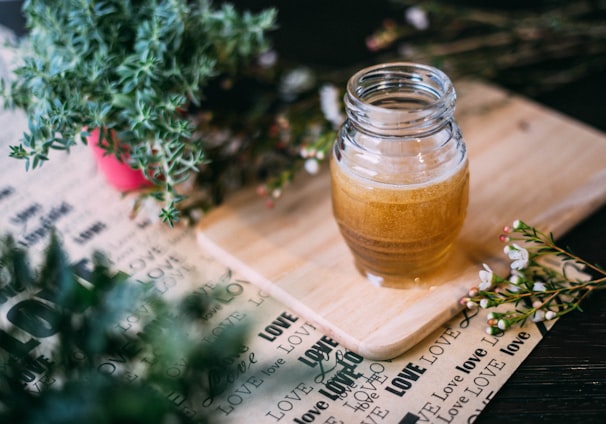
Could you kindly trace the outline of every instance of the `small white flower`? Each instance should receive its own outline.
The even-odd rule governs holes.
[[[264,68],[270,68],[275,65],[278,59],[278,53],[274,50],[267,50],[259,55],[258,60],[259,65]]]
[[[528,266],[529,260],[529,255],[528,251],[524,248],[514,243],[514,244],[506,246],[504,249],[505,255],[506,253],[511,261],[512,259],[511,269],[516,270],[520,270],[524,269]]]
[[[542,291],[546,291],[546,287],[544,283],[542,282],[535,282],[533,285],[533,286],[532,290],[536,292]]]
[[[429,20],[426,12],[421,8],[416,6],[412,6],[407,9],[405,13],[405,18],[407,22],[415,28],[419,30],[426,30],[429,26]]]
[[[517,285],[513,284],[509,284],[507,287],[507,290],[512,293],[516,293],[520,291],[520,287]]]
[[[545,315],[545,319],[547,320],[551,320],[557,317],[557,313],[553,311],[549,310]]]
[[[487,309],[485,308],[489,307],[489,300],[487,299],[481,299],[480,303],[480,307],[483,309]]]
[[[310,174],[312,175],[316,175],[319,171],[319,164],[317,160],[312,158],[305,160],[304,166],[305,170]]]
[[[341,125],[345,118],[341,111],[339,99],[339,91],[334,85],[326,84],[319,89],[320,99],[320,103],[321,109],[327,121],[331,122],[335,128]]]
[[[492,287],[495,280],[494,272],[491,269],[487,264],[483,264],[484,269],[479,271],[479,277],[481,281],[478,288],[482,291],[488,290]]]
[[[497,326],[500,330],[505,330],[509,327],[509,323],[505,320],[502,319],[498,321]]]
[[[287,100],[292,100],[299,94],[311,89],[315,83],[315,79],[314,75],[310,69],[304,67],[300,67],[287,72],[281,81],[280,86],[280,91],[283,97]]]
[[[519,285],[524,281],[522,276],[517,270],[513,270],[511,275],[509,279],[509,282],[514,285],[518,286]]]
[[[545,312],[542,310],[536,310],[532,317],[532,321],[535,322],[541,322],[545,320]]]
[[[471,301],[468,301],[466,304],[466,308],[471,310],[476,308],[477,306],[477,304]]]

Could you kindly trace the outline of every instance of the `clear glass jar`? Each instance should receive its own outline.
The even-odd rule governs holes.
[[[422,284],[423,277],[443,266],[463,224],[468,204],[469,176],[466,147],[454,117],[456,94],[450,79],[441,71],[433,67],[411,63],[387,63],[363,69],[349,79],[345,99],[347,118],[340,130],[332,154],[331,169],[333,213],[345,240],[353,254],[357,268],[375,285],[406,287]]]

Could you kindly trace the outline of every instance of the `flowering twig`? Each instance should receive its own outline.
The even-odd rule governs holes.
[[[384,21],[383,25],[367,38],[367,47],[374,52],[381,51],[408,61],[435,64],[455,79],[463,77],[481,78],[512,86],[528,95],[537,95],[574,81],[604,66],[604,52],[606,47],[602,41],[606,30],[603,19],[604,2],[553,0],[538,8],[514,8],[500,9],[495,3],[476,5],[465,2],[455,5],[446,0],[395,0],[405,11],[399,19],[394,16]]]
[[[281,115],[278,120],[280,130],[280,144],[290,147],[294,152],[291,156],[288,164],[282,168],[278,174],[268,179],[261,185],[257,189],[258,194],[266,198],[266,205],[271,208],[281,196],[284,190],[302,168],[309,174],[314,175],[319,172],[321,164],[329,158],[329,152],[335,139],[338,128],[345,119],[344,115],[340,92],[334,85],[326,83],[319,88],[318,96],[314,96],[312,103],[308,104],[301,102],[296,107],[292,106],[289,114]]]
[[[555,319],[575,310],[581,310],[580,304],[595,290],[606,288],[606,270],[597,265],[589,263],[572,252],[557,245],[552,234],[545,233],[517,219],[511,227],[505,227],[500,239],[507,244],[504,251],[511,261],[511,276],[504,278],[494,273],[488,265],[484,264],[484,269],[479,272],[480,284],[469,291],[468,295],[460,300],[468,308],[491,308],[506,304],[513,304],[515,308],[502,312],[493,311],[488,314],[488,334],[494,334],[507,329],[516,324],[522,325],[529,319],[535,322]],[[574,271],[591,270],[598,276],[593,279],[582,279],[570,274],[570,266]],[[562,262],[562,266],[557,269],[545,262],[546,257],[558,257]]]

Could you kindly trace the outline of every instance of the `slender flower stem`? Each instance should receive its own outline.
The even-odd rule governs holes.
[[[593,270],[600,274],[606,275],[606,271],[591,263],[586,261],[574,253],[559,246],[554,242],[552,237],[547,235],[536,228],[532,227],[532,231],[534,236],[531,240],[529,232],[521,237],[515,237],[517,238],[510,237],[510,241],[530,241],[530,242],[543,244],[547,249],[535,252],[536,257],[551,255],[563,255],[578,263],[583,264],[584,266]]]

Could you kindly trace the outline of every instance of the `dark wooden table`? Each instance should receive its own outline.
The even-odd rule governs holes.
[[[562,318],[512,376],[485,409],[476,422],[493,424],[502,423],[604,423],[606,419],[606,291],[596,293],[583,304],[584,312],[576,312]],[[606,132],[606,110],[603,105],[606,94],[606,75],[596,75],[536,99],[553,108],[561,111]],[[560,239],[562,244],[571,246],[582,257],[606,267],[606,205]],[[302,31],[306,31],[319,1],[302,2],[291,0],[301,7],[294,12],[290,7],[291,19],[294,13],[297,18],[288,24],[292,34],[299,32],[297,37],[289,39],[281,37],[281,45],[298,51],[301,59],[307,59],[311,49],[317,54],[321,48],[317,43],[301,43]],[[358,26],[359,32],[367,33],[376,26],[379,15],[375,8],[369,10],[363,21],[356,21],[351,13],[351,6],[339,1],[341,9],[336,8],[332,16],[340,16],[351,25]],[[0,0],[0,23],[22,33],[23,22],[19,15],[20,0]],[[349,51],[341,49],[341,53],[354,60],[361,54],[360,48]],[[348,35],[331,29],[335,37],[344,39],[338,42],[346,43]],[[314,25],[314,36],[321,41],[322,35],[321,26]],[[331,21],[324,14],[320,21],[330,25]],[[260,1],[261,6],[272,2]],[[334,57],[326,56],[329,60],[334,61]],[[288,19],[288,10],[283,18]]]

